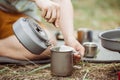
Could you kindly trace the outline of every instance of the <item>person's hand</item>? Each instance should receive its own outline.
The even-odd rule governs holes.
[[[37,5],[40,9],[42,12],[42,17],[46,19],[49,23],[53,23],[57,28],[59,26],[60,14],[60,8],[59,4],[56,3],[50,0],[35,0],[35,1]]]
[[[65,42],[65,44],[74,48],[74,49],[78,52],[74,54],[74,62],[79,62],[81,57],[85,56],[84,55],[84,52],[85,50],[83,46],[73,37],[69,37]]]

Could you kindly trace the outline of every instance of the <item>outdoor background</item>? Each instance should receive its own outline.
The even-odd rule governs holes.
[[[89,28],[95,30],[107,30],[116,28],[120,26],[120,17],[119,19],[120,13],[120,0],[72,0],[72,2],[74,10],[74,26],[76,31],[77,29],[83,27],[81,28],[85,27],[83,28]],[[51,24],[45,23],[49,26]]]
[[[120,26],[120,17],[119,19],[120,13],[120,0],[72,0],[73,5],[74,9],[74,15],[75,29],[78,29],[80,27],[85,27],[93,29],[102,30],[114,29],[115,28]]]
[[[0,63],[0,80],[117,80],[118,78],[118,71],[120,71],[120,63],[107,63],[109,64],[103,63],[87,63],[81,62],[77,65],[78,67],[78,68],[74,70],[72,76],[66,77],[61,77],[51,76],[50,68],[47,68],[45,67],[49,65],[43,64],[44,65],[39,64],[27,65],[19,65],[19,66],[15,64],[7,64],[1,65]],[[73,5],[74,9],[74,20],[75,30],[76,30],[81,27],[88,28],[95,30],[105,30],[114,29],[120,26],[120,17],[119,19],[120,13],[120,0],[72,0]],[[47,23],[45,24],[49,27],[50,26],[53,26]],[[44,20],[43,21],[44,23]]]

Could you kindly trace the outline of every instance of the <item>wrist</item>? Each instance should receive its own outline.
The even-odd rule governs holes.
[[[71,39],[75,38],[74,35],[74,34],[73,30],[69,30],[71,31],[65,32],[63,31],[64,40],[66,41]]]
[[[41,10],[44,5],[46,2],[43,0],[33,0],[39,8]]]
[[[31,0],[29,1],[35,2],[37,0]]]
[[[72,35],[65,37],[64,38],[65,43],[66,43],[72,40],[75,40],[75,37]]]

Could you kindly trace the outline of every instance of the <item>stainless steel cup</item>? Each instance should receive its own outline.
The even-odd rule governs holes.
[[[68,76],[72,74],[73,66],[73,51],[72,50],[66,51],[59,51],[60,47],[55,47],[51,48],[51,73],[56,76]]]
[[[94,58],[96,56],[97,52],[97,44],[93,42],[87,42],[83,43],[83,45],[85,49],[85,53],[84,57],[90,58]]]
[[[90,30],[86,28],[79,28],[77,32],[78,40],[82,45],[84,42],[92,42],[93,40],[93,36],[92,38],[93,35],[92,30]]]

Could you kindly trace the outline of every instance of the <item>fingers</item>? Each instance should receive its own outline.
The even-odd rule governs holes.
[[[83,58],[85,50],[83,46],[80,50],[80,53],[79,53]]]
[[[80,58],[81,60],[84,55],[84,52],[85,50],[83,46],[81,45],[78,46],[80,47],[76,47],[76,51],[79,53],[75,53],[74,56],[74,62],[76,63],[80,62]]]
[[[56,27],[59,27],[59,20],[60,20],[60,11],[58,9],[56,10],[56,9],[52,9],[52,11],[51,14],[49,14],[49,17],[46,15],[46,17],[45,17],[49,23],[53,23],[53,25],[55,25]],[[48,14],[48,13],[47,14]]]
[[[47,22],[52,23],[53,23],[53,26],[54,24],[57,28],[59,26],[60,14],[60,8],[57,4],[56,6],[51,6],[48,8],[42,10],[42,14],[41,14],[43,18],[45,18]]]
[[[77,54],[74,54],[73,60],[75,64],[79,63],[80,61],[81,56]]]
[[[55,21],[57,17],[56,12],[56,11],[57,10],[53,9],[51,16],[48,21],[50,23],[56,22]]]
[[[57,13],[56,9],[53,9],[51,8],[47,10],[43,10],[42,13],[42,17],[46,19],[48,21],[46,22],[53,23],[54,23],[54,26],[56,24],[57,14]]]
[[[47,9],[43,9],[41,15],[44,19],[47,13]]]
[[[60,10],[57,10],[57,17],[55,22],[55,26],[58,27],[59,27],[60,15]]]
[[[44,18],[48,20],[50,19],[52,14],[52,10],[50,9],[48,9],[46,14]]]
[[[81,44],[79,48],[78,46],[76,49],[79,53],[79,54],[82,58],[84,56],[84,52],[85,50],[83,46]]]

